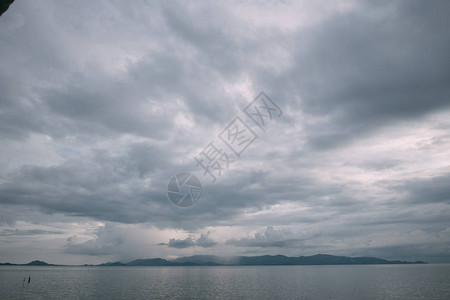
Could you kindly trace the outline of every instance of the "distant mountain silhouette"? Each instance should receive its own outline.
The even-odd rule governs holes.
[[[8,266],[74,266],[72,265],[66,265],[54,264],[50,264],[46,262],[38,260],[35,260],[25,264],[20,264],[5,262],[7,263],[0,263],[0,267],[1,265]],[[83,266],[97,266],[95,265],[90,265],[86,264]]]
[[[30,266],[57,266],[53,264],[49,264],[43,261],[37,260],[35,260],[26,264],[15,264],[7,262],[8,263],[0,263],[0,265],[8,265],[15,266],[13,265]]]
[[[108,262],[106,263],[105,263],[97,265],[98,266],[125,266],[127,265],[119,262]]]
[[[124,264],[120,262],[116,262],[112,263],[110,262],[103,264],[97,265],[100,266],[186,266],[207,265],[221,265],[219,264],[210,262],[204,263],[200,263],[192,262],[188,261],[184,262],[169,261],[161,258],[154,258],[150,259],[138,259]]]
[[[179,258],[174,260],[167,260],[159,258],[147,259],[138,259],[124,264],[119,262],[102,264],[98,266],[112,266],[116,265],[137,266],[203,266],[220,265],[231,266],[268,265],[350,265],[373,264],[422,264],[425,262],[419,261],[414,262],[398,261],[392,261],[370,257],[353,257],[337,256],[321,254],[311,256],[289,257],[282,255],[273,255],[255,256],[223,257],[207,255],[199,255]]]
[[[155,258],[153,259],[138,259],[127,263],[127,265],[132,266],[164,266],[173,265],[173,263],[168,261],[164,259],[159,258]]]
[[[337,256],[322,254],[309,256],[289,257],[282,255],[249,256],[227,257],[223,257],[207,255],[199,255],[179,258],[174,260],[166,260],[161,258],[139,259],[126,263],[118,262],[109,262],[96,265],[82,265],[85,266],[163,266],[234,266],[269,265],[356,265],[389,264],[423,264],[426,262],[418,261],[414,262],[400,261],[392,261],[370,257],[353,257]],[[22,264],[0,263],[0,265],[14,265],[37,266],[56,266],[42,261],[36,260],[26,264]]]
[[[422,263],[424,262],[414,262],[394,261],[390,261],[382,259],[369,257],[353,257],[337,256],[322,254],[319,254],[311,256],[288,257],[281,255],[272,256],[266,255],[267,256],[245,257],[240,257],[238,265],[344,265],[367,264],[401,264]]]
[[[221,257],[210,255],[196,255],[194,256],[184,257],[173,260],[171,261],[184,264],[187,263],[192,263],[200,265],[231,265],[236,263],[240,260],[239,259],[238,257]]]
[[[47,266],[51,265],[43,261],[37,260],[33,260],[35,261],[30,262],[27,264],[25,265],[36,266]]]

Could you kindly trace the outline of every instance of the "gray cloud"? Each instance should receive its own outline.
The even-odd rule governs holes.
[[[96,237],[97,238],[88,240],[84,242],[78,242],[78,237],[74,236],[67,238],[67,243],[65,247],[65,252],[72,254],[78,254],[95,256],[99,256],[118,253],[120,247],[124,245],[126,239],[122,231],[118,230],[118,228],[109,224],[104,227],[99,227],[95,233]]]
[[[392,187],[396,190],[406,193],[404,200],[409,203],[449,203],[450,199],[450,174],[447,173],[442,175],[431,177],[433,178],[426,178],[414,179],[402,182]]]
[[[241,247],[268,247],[285,248],[298,246],[302,244],[302,239],[293,238],[293,234],[289,231],[283,230],[278,230],[271,227],[267,227],[263,233],[257,233],[252,237],[248,237],[237,239],[231,239],[227,240],[227,244],[236,246]]]
[[[192,238],[190,237],[185,238],[187,239],[170,239],[168,245],[169,247],[176,248],[186,248],[194,246],[195,244]]]
[[[444,29],[446,25],[445,15],[449,12],[449,5],[444,1],[439,1],[434,5],[428,5],[422,1],[397,1],[391,3],[377,4],[365,2],[355,11],[334,16],[310,31],[301,31],[285,43],[293,48],[293,65],[279,78],[261,78],[261,86],[271,86],[278,92],[274,96],[281,99],[299,99],[296,103],[291,100],[292,107],[300,106],[304,112],[319,119],[324,116],[323,121],[307,124],[308,144],[313,150],[328,149],[354,141],[360,136],[392,123],[414,120],[439,109],[449,108],[449,88],[450,73],[442,62],[449,60],[450,40]]]
[[[163,245],[168,245],[168,247],[181,249],[186,248],[197,246],[205,248],[215,247],[218,243],[213,240],[213,239],[209,237],[209,234],[201,233],[200,238],[196,239],[190,236],[184,239],[175,239],[173,238],[169,240],[168,244],[160,244]]]
[[[61,231],[42,230],[40,229],[21,230],[15,229],[2,229],[4,230],[0,231],[0,236],[24,236],[43,235],[62,234],[64,233]]]
[[[196,244],[199,246],[206,248],[213,247],[217,245],[218,243],[213,240],[213,239],[209,237],[209,234],[206,234],[202,233],[200,237],[196,240]]]

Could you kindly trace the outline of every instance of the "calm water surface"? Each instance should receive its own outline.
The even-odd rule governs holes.
[[[0,299],[450,299],[450,264],[429,264],[427,265],[374,265],[342,266],[299,266],[203,267],[44,267],[0,266]],[[31,282],[22,286],[24,277],[31,275]]]

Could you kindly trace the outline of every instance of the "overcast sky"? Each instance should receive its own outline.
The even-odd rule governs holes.
[[[80,264],[153,257],[172,258],[199,254],[236,255],[282,254],[291,256],[327,254],[450,263],[450,1],[288,1],[132,1],[46,1],[16,0],[0,20],[0,262],[23,263],[37,259],[53,263]],[[167,199],[167,186],[172,175],[189,171],[201,181],[203,189],[200,201],[190,208],[178,208]],[[258,136],[239,157],[222,143],[219,134],[238,116]],[[194,161],[211,141],[233,160],[215,181]],[[264,132],[242,110],[262,91],[283,111],[267,121]]]

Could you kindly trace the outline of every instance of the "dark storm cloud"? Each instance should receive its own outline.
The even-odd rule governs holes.
[[[306,175],[278,175],[274,177],[269,172],[229,170],[234,174],[214,184],[208,184],[208,177],[200,177],[204,182],[204,196],[200,204],[186,210],[179,210],[169,205],[165,191],[169,178],[173,175],[172,170],[178,166],[169,160],[171,153],[163,148],[140,143],[129,145],[124,155],[114,155],[106,151],[96,151],[93,155],[52,167],[24,166],[9,180],[0,186],[0,200],[2,204],[35,207],[46,213],[62,213],[73,216],[85,216],[104,221],[131,223],[147,222],[161,228],[170,227],[190,229],[198,229],[205,225],[239,223],[239,215],[247,209],[263,209],[268,206],[292,201],[315,207],[314,212],[300,218],[294,215],[286,216],[281,219],[275,214],[263,219],[247,220],[248,224],[261,225],[269,223],[283,224],[296,223],[315,223],[336,215],[363,211],[371,203],[357,199],[348,190],[349,184],[331,184]],[[152,178],[150,185],[144,185],[141,181],[146,178]],[[183,164],[177,167],[183,170]],[[192,222],[193,217],[199,221]]]
[[[29,55],[38,59],[29,60],[27,66],[14,66],[5,60],[5,68],[17,68],[16,75],[6,71],[2,76],[0,106],[2,108],[1,129],[5,137],[16,138],[38,132],[59,138],[81,134],[91,136],[99,135],[103,137],[118,134],[130,134],[158,139],[168,139],[174,134],[173,117],[178,113],[193,113],[192,117],[201,122],[214,122],[226,117],[230,107],[227,103],[231,99],[225,96],[217,99],[217,93],[222,94],[223,85],[220,73],[201,63],[198,58],[191,59],[179,45],[167,40],[160,44],[161,50],[154,50],[128,65],[118,77],[107,74],[92,62],[88,72],[80,72],[76,63],[80,59],[80,54],[55,41],[64,41],[68,23],[77,21],[70,18],[53,30],[53,36],[46,30],[40,30],[35,36],[22,40],[14,39],[9,43],[5,43],[5,57],[13,56],[17,49],[21,49],[20,56],[25,57]],[[61,21],[59,17],[44,19],[37,18],[35,13],[26,12],[32,15],[23,26],[24,35],[34,28],[52,28],[51,22]],[[148,29],[150,37],[160,41],[169,34],[162,23],[159,30]],[[31,39],[38,45],[49,39],[45,46],[48,50],[43,52],[43,47],[37,47],[37,52],[27,45]],[[98,37],[100,47],[106,47],[112,37],[108,34]],[[81,31],[87,33],[79,42],[91,42],[88,28],[80,27]],[[188,112],[181,111],[175,103],[176,98],[187,105]],[[51,79],[55,84],[48,85],[44,83],[43,78]],[[88,19],[88,23],[94,26],[99,22],[95,19]],[[123,23],[118,16],[113,16],[112,22]],[[126,40],[130,37],[122,32],[118,32],[120,37]],[[54,10],[64,9],[55,4]],[[42,59],[53,54],[52,59]],[[44,8],[37,6],[38,12]],[[142,38],[150,38],[142,33]],[[22,69],[29,70],[24,75]],[[84,47],[80,43],[76,47]]]
[[[450,203],[450,174],[444,174],[437,176],[433,177],[424,179],[422,178],[418,179],[414,179],[402,182],[391,187],[397,191],[407,194],[403,198],[405,202],[410,203],[419,203],[423,204],[432,203]]]
[[[0,89],[2,92],[0,96],[0,106],[1,110],[0,127],[0,133],[2,137],[7,138],[18,139],[26,137],[33,132],[40,132],[45,125],[46,121],[42,119],[42,109],[37,105],[35,100],[29,97],[30,93],[25,82],[19,81],[0,75]]]
[[[166,4],[163,10],[166,22],[174,34],[198,52],[198,58],[203,66],[207,66],[216,71],[226,78],[231,79],[243,71],[241,66],[245,65],[244,59],[245,49],[243,49],[244,44],[236,36],[238,29],[236,25],[231,23],[233,16],[220,14],[220,6],[206,5],[202,7],[192,8],[189,15],[185,13],[185,9],[178,5],[170,4]],[[209,18],[205,19],[204,15],[206,11],[215,14],[216,18]],[[227,22],[229,26],[224,26]],[[238,19],[234,21],[240,22]]]
[[[431,6],[429,2],[412,0],[378,3],[366,2],[356,11],[336,15],[309,31],[301,31],[289,40],[285,40],[285,44],[293,48],[293,64],[288,71],[277,78],[261,78],[261,85],[271,87],[275,92],[274,97],[281,99],[298,100],[287,104],[293,107],[301,107],[304,112],[315,117],[326,117],[324,121],[307,124],[308,144],[313,149],[328,149],[348,143],[382,126],[402,121],[414,120],[439,109],[448,108],[450,104],[450,72],[445,62],[450,61],[450,37],[447,32],[450,7],[448,1],[435,1]]]
[[[68,161],[61,165],[49,167],[31,166],[24,166],[7,181],[0,185],[0,202],[4,204],[31,207],[35,207],[46,213],[63,213],[74,216],[86,216],[105,221],[132,223],[149,222],[159,227],[173,226],[181,228],[195,228],[211,222],[219,222],[227,220],[236,215],[244,208],[256,205],[261,206],[268,203],[275,203],[270,197],[270,190],[266,190],[267,194],[263,197],[255,191],[247,190],[247,185],[234,179],[236,188],[232,193],[227,192],[229,183],[209,187],[210,191],[209,196],[202,200],[203,205],[196,206],[188,210],[179,210],[170,206],[165,193],[167,182],[173,174],[169,170],[174,168],[170,161],[166,160],[168,152],[164,153],[162,149],[141,144],[130,145],[126,155],[120,156],[115,156],[105,151],[96,151],[92,157],[85,157],[80,160]],[[154,179],[149,186],[143,184],[141,180],[149,176]],[[194,215],[202,222],[191,222]],[[251,181],[252,172],[247,177]]]
[[[143,96],[137,95],[132,91],[135,89],[128,84],[118,83],[107,83],[91,82],[89,81],[80,86],[73,85],[69,87],[64,91],[49,91],[42,93],[50,110],[58,115],[65,117],[77,124],[76,130],[80,132],[90,131],[90,134],[97,132],[101,134],[108,130],[112,133],[127,133],[159,139],[167,137],[172,125],[166,114],[150,115],[146,115],[144,105],[146,104]]]
[[[187,239],[170,239],[168,245],[169,247],[176,248],[186,248],[194,246],[195,244],[192,238],[190,237],[185,238]]]
[[[291,108],[301,105],[302,109],[313,116],[330,116],[329,121],[308,126],[309,144],[315,148],[329,148],[355,139],[358,135],[402,118],[411,119],[448,105],[450,73],[442,62],[450,60],[450,39],[446,33],[448,6],[444,0],[428,5],[422,1],[400,1],[374,5],[367,3],[359,11],[341,14],[331,18],[310,31],[300,31],[294,35],[278,32],[278,36],[269,32],[252,32],[255,36],[278,38],[292,53],[293,64],[279,77],[261,77],[265,72],[246,57],[261,54],[254,50],[267,51],[264,40],[239,38],[237,26],[220,26],[229,16],[205,19],[206,27],[191,21],[204,19],[204,10],[211,10],[218,16],[218,8],[209,7],[194,9],[187,15],[181,7],[167,4],[162,8],[164,25],[159,33],[170,33],[177,37],[178,44],[194,51],[194,56],[188,56],[180,51],[151,53],[150,60],[142,59],[128,70],[124,79],[103,79],[95,68],[92,76],[81,77],[72,71],[67,74],[69,85],[62,88],[46,88],[36,94],[42,104],[33,103],[24,110],[19,101],[9,107],[2,128],[13,137],[38,130],[56,135],[51,125],[46,123],[50,115],[64,132],[59,134],[69,134],[76,130],[104,133],[107,129],[119,133],[129,133],[158,138],[162,138],[173,129],[166,116],[147,116],[142,113],[141,106],[149,95],[158,96],[159,101],[181,96],[197,121],[202,116],[214,121],[225,121],[230,114],[227,98],[217,99],[217,94],[221,94],[223,76],[248,71],[260,79],[261,86],[273,90],[274,96],[284,101]],[[60,45],[49,43],[54,52],[61,53]],[[30,98],[30,92],[22,91],[22,98]],[[66,59],[63,64],[68,68],[72,60]],[[8,82],[6,91],[16,85]],[[166,42],[164,47],[171,47],[173,42]],[[56,60],[44,66],[57,65]],[[42,61],[35,60],[35,64],[45,65]],[[16,93],[11,99],[17,99],[20,95]],[[33,18],[34,23],[43,21]]]
[[[71,215],[88,216],[98,219],[127,222],[141,222],[147,219],[149,211],[153,205],[141,203],[143,195],[139,196],[134,189],[128,186],[133,179],[131,174],[127,174],[122,165],[110,165],[103,167],[97,164],[81,165],[66,164],[62,166],[49,168],[35,167],[24,167],[13,183],[2,184],[1,202],[18,205],[24,205],[37,207],[48,213],[61,212]],[[104,174],[107,168],[109,175]],[[125,181],[129,183],[124,186]]]

